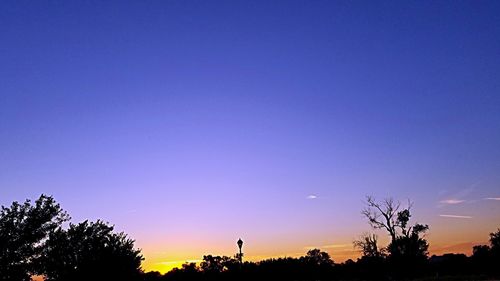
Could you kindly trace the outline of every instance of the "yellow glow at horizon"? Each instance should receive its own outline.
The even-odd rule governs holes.
[[[283,238],[281,235],[252,237],[245,240],[244,248],[245,260],[255,262],[270,258],[303,256],[310,248],[318,248],[329,253],[335,263],[340,263],[349,259],[356,260],[360,257],[360,252],[353,248],[352,243],[358,236],[351,233],[362,233],[363,228],[370,229],[362,224],[358,229],[356,225],[350,227],[354,230],[345,231],[336,229],[328,230],[311,238],[309,233],[301,233]],[[237,251],[236,240],[200,236],[192,235],[185,235],[180,237],[170,236],[172,237],[159,236],[155,239],[146,240],[142,245],[143,253],[146,259],[143,264],[143,270],[148,271],[158,271],[163,274],[176,267],[181,268],[183,263],[191,261],[200,261],[204,255],[233,256]],[[473,245],[488,244],[489,233],[496,229],[492,219],[488,225],[481,221],[471,220],[453,220],[436,217],[432,219],[421,219],[429,222],[431,229],[425,237],[429,243],[429,256],[450,253],[463,253],[471,256]],[[390,239],[383,230],[371,230],[379,236],[379,247],[387,246]]]
[[[181,268],[183,264],[187,262],[185,261],[166,261],[164,262],[160,262],[149,265],[145,264],[144,269],[146,272],[151,271],[157,271],[163,274],[170,271],[175,268]]]
[[[360,257],[360,253],[349,244],[342,244],[338,245],[327,245],[327,248],[318,247],[312,246],[303,248],[302,251],[295,251],[283,254],[260,254],[249,256],[245,260],[256,262],[266,259],[284,257],[299,257],[305,255],[308,249],[319,248],[324,251],[328,252],[336,263],[344,262],[349,259],[356,260]],[[146,272],[151,271],[157,271],[164,274],[175,268],[181,268],[184,263],[194,262],[198,264],[201,262],[202,254],[198,257],[193,257],[185,260],[177,259],[173,261],[157,256],[153,259],[147,259],[143,264],[143,268]],[[455,253],[463,253],[467,255],[470,255],[472,251],[472,246],[480,244],[488,244],[488,241],[478,242],[471,242],[452,244],[446,244],[441,241],[433,244],[431,240],[430,249],[430,257],[434,254],[439,255],[452,252]],[[382,237],[381,245],[385,245],[386,239]],[[215,255],[223,255],[225,254],[212,253]],[[175,255],[178,257],[182,255]]]
[[[196,258],[181,260],[178,259],[173,261],[167,259],[163,260],[161,257],[157,256],[153,258],[147,258],[143,264],[143,268],[145,272],[152,271],[157,271],[163,274],[168,272],[175,268],[181,268],[182,264],[194,262],[199,265],[201,261],[202,256]],[[342,262],[349,259],[356,259],[359,255],[358,251],[352,248],[351,244],[343,244],[331,248],[334,249],[323,249],[331,254],[332,259],[336,262]],[[283,254],[263,254],[248,256],[244,260],[255,262],[267,259],[274,258],[292,257],[296,258],[305,255],[310,248],[318,248],[316,247],[304,247],[301,251],[291,252]],[[212,253],[215,255],[225,255],[223,254]],[[174,255],[178,257],[182,255]]]

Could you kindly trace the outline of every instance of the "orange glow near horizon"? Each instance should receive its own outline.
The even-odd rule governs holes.
[[[145,272],[153,271],[157,271],[164,274],[175,268],[181,268],[183,263],[189,263],[193,262],[199,265],[203,255],[195,256],[195,253],[183,254],[171,254],[167,255],[160,252],[152,252],[150,256],[146,251],[144,252],[145,260],[142,267]],[[429,256],[436,255],[441,255],[447,253],[463,253],[467,255],[472,255],[472,246],[482,244],[488,244],[488,241],[478,242],[467,242],[455,244],[438,243],[434,244],[430,240],[430,252]],[[321,250],[328,252],[336,263],[342,263],[349,259],[355,260],[360,257],[360,253],[350,244],[333,244],[331,245],[325,245]],[[247,261],[257,262],[266,259],[284,257],[299,257],[305,255],[308,249],[317,248],[314,246],[304,247],[302,252],[298,251],[279,254],[274,254],[271,252],[265,252],[265,254],[254,254],[245,258]],[[33,281],[41,281],[44,279],[40,276],[34,276]],[[220,255],[217,253],[210,253],[214,255]],[[227,253],[221,255],[232,255]],[[386,242],[383,237],[381,240]]]
[[[325,245],[322,247],[304,247],[302,251],[291,249],[291,251],[280,254],[269,251],[264,251],[260,254],[254,253],[245,257],[247,261],[257,262],[265,259],[285,257],[299,257],[305,255],[308,249],[318,248],[329,253],[333,260],[337,263],[342,263],[349,259],[355,260],[360,257],[360,252],[353,248],[352,244],[347,243],[345,244],[339,244]],[[175,268],[181,268],[182,264],[194,262],[198,264],[202,261],[202,257],[209,254],[216,255],[225,255],[232,256],[232,254],[222,253],[213,253],[207,253],[196,256],[178,254],[166,255],[153,255],[150,257],[145,253],[146,258],[143,264],[143,268],[146,272],[151,271],[157,271],[163,274]],[[478,240],[478,242],[448,243],[441,242],[437,243],[430,241],[429,256],[436,255],[442,255],[448,253],[462,253],[468,255],[472,255],[472,246],[483,244],[488,244],[488,242]],[[385,245],[387,241],[383,236],[381,240],[381,245]]]
[[[237,239],[243,239],[243,260],[253,262],[276,257],[300,257],[313,247],[329,253],[335,264],[360,257],[352,242],[365,233],[377,233],[380,249],[388,245],[389,236],[382,230],[373,230],[363,213],[369,196],[382,205],[390,199],[395,213],[411,208],[409,225],[426,224],[429,256],[451,253],[471,254],[473,245],[488,244],[489,234],[500,228],[500,1],[454,1],[452,6],[446,1],[395,1],[388,5],[367,1],[168,1],[63,1],[2,1],[0,12],[1,47],[0,63],[0,206],[10,207],[13,202],[35,201],[42,193],[53,198],[71,219],[62,225],[101,221],[113,226],[113,232],[126,234],[143,256],[142,270],[166,272],[189,261],[200,262],[204,255],[233,256],[238,252]]]

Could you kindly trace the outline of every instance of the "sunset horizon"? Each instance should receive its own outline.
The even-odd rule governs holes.
[[[445,258],[471,276],[496,276],[489,265],[497,261],[500,213],[500,1],[213,1],[19,1],[6,0],[0,3],[0,203],[7,208],[0,215],[0,242],[10,246],[0,250],[0,281],[18,276],[45,274],[49,281],[76,281],[96,270],[107,280],[136,281],[184,280],[184,274],[194,280],[258,279],[273,275],[319,280],[399,279],[407,271],[410,280],[420,272],[433,276],[449,274]],[[44,202],[47,212],[28,204],[22,209],[11,202]],[[33,229],[39,231],[32,241],[21,240]],[[67,265],[60,253],[74,257],[74,264]],[[244,243],[240,257],[236,241],[241,238]],[[286,257],[276,262],[257,263],[265,259]],[[115,252],[109,250],[108,240],[117,242]],[[106,268],[92,258],[110,261]],[[90,261],[81,265],[83,252]],[[464,255],[430,258],[451,253]],[[104,252],[86,253],[94,247]],[[181,266],[194,261],[198,266]],[[344,264],[351,258],[355,265]]]
[[[390,239],[385,231],[371,229],[361,215],[359,216],[360,226],[365,228],[358,233],[343,237],[330,238],[324,233],[313,232],[317,236],[322,236],[316,240],[308,239],[309,244],[300,242],[292,238],[284,236],[285,239],[265,237],[264,241],[259,243],[250,237],[243,235],[234,235],[234,240],[222,241],[218,236],[211,237],[189,236],[185,239],[166,239],[151,245],[151,241],[156,241],[150,238],[142,240],[135,237],[133,232],[129,231],[125,227],[110,223],[115,226],[117,231],[123,232],[136,242],[137,248],[141,249],[144,256],[143,268],[146,272],[157,271],[163,274],[168,272],[175,268],[181,268],[183,264],[192,263],[200,264],[204,255],[216,255],[233,257],[238,252],[237,239],[242,238],[245,243],[243,249],[245,261],[258,262],[263,260],[288,257],[297,258],[305,255],[308,250],[319,249],[329,253],[335,263],[343,263],[349,260],[356,260],[363,255],[352,243],[364,233],[376,233],[380,239],[381,245],[389,245]],[[460,220],[472,220],[472,216],[464,216],[440,214],[435,222],[443,233],[435,233],[433,224],[429,224],[430,230],[426,237],[429,242],[429,256],[449,254],[464,254],[471,257],[473,246],[488,244],[488,234],[494,231],[497,226],[496,221],[492,221],[489,230],[480,228],[467,232],[459,232],[455,237],[449,234],[450,227],[459,227],[461,224]],[[454,202],[457,200],[451,199],[444,204],[458,204],[463,202]],[[316,200],[318,196],[307,196],[306,200]],[[413,211],[418,214],[418,207],[412,202]],[[497,198],[490,197],[482,200],[497,201]],[[365,207],[363,200],[358,200],[361,202],[360,207]],[[149,233],[150,236],[159,237],[154,233]],[[342,229],[338,229],[338,233],[345,233]],[[64,202],[58,202],[64,208]],[[72,219],[71,223],[80,223]],[[37,198],[27,198],[32,201]],[[443,199],[437,206],[443,204]],[[448,223],[443,226],[438,223]],[[210,244],[215,240],[217,244]],[[98,218],[100,220],[107,221],[106,219]],[[294,232],[288,234],[293,236]]]

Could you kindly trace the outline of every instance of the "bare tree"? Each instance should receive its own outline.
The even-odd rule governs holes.
[[[396,201],[391,198],[378,202],[372,196],[367,196],[366,200],[367,206],[361,213],[368,219],[369,224],[375,229],[385,229],[391,237],[391,242],[387,248],[387,250],[392,257],[400,256],[411,257],[427,257],[428,242],[422,237],[428,229],[428,225],[420,224],[409,225],[409,221],[411,217],[412,202],[408,201],[407,207],[403,209],[400,202]],[[354,244],[364,250],[372,251],[374,236],[368,236]]]
[[[368,220],[371,226],[375,229],[384,229],[388,231],[392,241],[396,240],[400,231],[403,236],[408,237],[411,235],[413,226],[408,227],[408,223],[411,216],[410,210],[411,210],[413,203],[409,200],[406,209],[401,210],[401,203],[391,198],[385,199],[381,202],[377,202],[372,196],[367,196],[366,201],[367,207],[361,212]]]
[[[375,201],[373,197],[367,195],[366,201],[367,207],[363,209],[362,213],[368,220],[370,225],[375,229],[386,229],[394,242],[397,236],[396,229],[396,215],[399,210],[400,206],[400,202],[395,202],[392,198],[386,199],[380,203]]]
[[[359,249],[363,254],[364,257],[383,257],[384,255],[384,249],[379,249],[378,244],[378,238],[376,234],[364,233],[363,233],[357,241],[356,239],[353,243],[354,247]]]

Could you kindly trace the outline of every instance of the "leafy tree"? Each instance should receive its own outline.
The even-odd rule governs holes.
[[[134,241],[130,239],[123,233],[113,233],[114,227],[99,220],[96,222],[91,222],[85,221],[79,224],[70,224],[68,230],[59,229],[49,235],[43,255],[44,272],[48,281],[85,280],[137,280],[141,273],[141,262],[143,258],[139,250],[134,248]]]
[[[492,254],[498,258],[500,257],[500,230],[499,228],[496,232],[490,233],[490,246]]]
[[[498,266],[500,263],[500,230],[499,228],[496,232],[490,233],[490,257],[491,259],[489,263],[491,268],[493,272],[496,272],[496,275],[500,277],[500,267]]]
[[[319,249],[312,249],[307,252],[306,256],[302,258],[302,262],[303,261],[307,264],[317,266],[330,266],[334,264],[334,263],[330,256],[327,252],[324,252]]]
[[[234,256],[235,257],[224,256],[222,257],[222,261],[224,268],[224,270],[233,271],[237,270],[239,269],[241,265],[240,261],[240,257],[239,253]]]
[[[223,261],[224,261],[223,257],[219,256],[205,255],[204,257],[203,255],[203,260],[200,264],[200,267],[203,272],[208,273],[219,273],[223,271],[224,269],[224,265]]]
[[[156,281],[161,279],[162,278],[162,274],[160,272],[156,271],[149,271],[151,272],[144,273],[143,276],[143,280],[146,281]]]
[[[48,196],[42,194],[34,203],[27,199],[22,205],[16,201],[9,208],[1,206],[0,217],[0,280],[8,280],[12,281],[21,280],[30,280],[30,275],[40,273],[40,256],[45,246],[48,235],[61,226],[63,222],[67,221],[69,217],[55,201],[52,197]]]
[[[477,246],[473,246],[473,253],[472,257],[475,259],[484,260],[488,258],[490,253],[490,247],[486,245],[475,245]]]
[[[426,227],[422,228],[418,227],[414,227],[411,234],[407,235],[398,236],[396,240],[392,241],[388,247],[391,259],[400,259],[404,260],[408,262],[414,262],[426,260],[428,253],[428,243],[424,238],[420,237],[420,233],[422,233],[428,228]]]
[[[165,274],[166,279],[169,280],[194,280],[201,279],[200,276],[200,270],[196,263],[184,263],[180,269],[179,268],[175,268],[169,272]]]
[[[225,271],[236,270],[240,268],[240,263],[238,259],[233,257],[225,256],[220,256],[204,255],[203,260],[200,264],[200,268],[202,272],[210,274],[220,273]]]
[[[299,266],[301,273],[303,279],[320,280],[325,280],[326,276],[330,274],[333,267],[334,263],[329,254],[319,249],[312,249],[307,252],[305,256],[299,258]]]
[[[190,263],[186,263],[182,264],[182,270],[185,272],[190,272],[195,273],[199,272],[199,270],[196,264],[197,263],[191,262]]]

